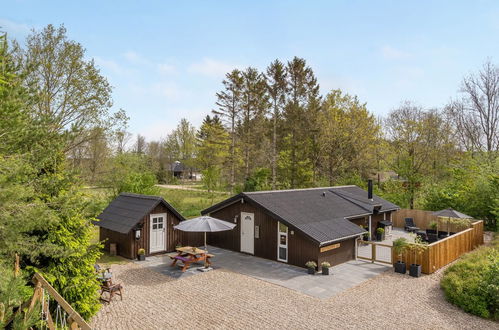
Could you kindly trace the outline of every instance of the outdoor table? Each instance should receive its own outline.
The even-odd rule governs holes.
[[[209,266],[210,263],[209,259],[211,258],[206,253],[206,251],[195,247],[186,246],[184,247],[180,247],[176,249],[178,253],[176,256],[172,257],[173,261],[171,266],[175,266],[178,261],[182,261],[184,265],[182,268],[182,272],[188,269],[192,263],[201,261],[206,260]]]

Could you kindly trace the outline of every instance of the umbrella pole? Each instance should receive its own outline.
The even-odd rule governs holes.
[[[207,267],[207,252],[208,254],[207,245],[206,236],[206,232],[204,232],[204,237],[205,253],[205,260],[204,265],[206,269]]]

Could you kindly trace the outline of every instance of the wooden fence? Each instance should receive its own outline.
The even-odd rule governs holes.
[[[428,245],[426,250],[419,255],[407,250],[402,256],[402,259],[408,268],[413,263],[422,264],[422,273],[430,274],[457,259],[463,254],[468,252],[483,244],[483,236],[484,224],[482,220],[472,222],[469,228],[459,231],[459,228],[450,228],[451,232],[457,233]],[[393,214],[392,219],[394,227],[403,227],[405,217],[412,217],[416,225],[422,229],[427,229],[430,221],[435,221],[434,216],[430,212],[419,210],[401,210]],[[393,261],[399,260],[397,255],[393,255]],[[446,231],[447,227],[440,229]]]
[[[443,218],[433,215],[431,211],[419,210],[401,209],[397,211],[392,213],[392,221],[394,227],[404,228],[405,224],[405,218],[413,218],[414,224],[418,227],[423,230],[430,229],[430,222],[437,222],[439,231],[448,231],[456,233],[461,231],[466,228],[461,228],[455,224],[449,224],[446,218]]]

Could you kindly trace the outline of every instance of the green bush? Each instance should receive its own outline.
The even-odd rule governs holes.
[[[441,281],[441,286],[448,301],[458,306],[467,312],[486,318],[499,320],[499,238],[496,234],[493,245],[489,247],[483,247],[478,250],[466,255],[445,271],[444,276]]]

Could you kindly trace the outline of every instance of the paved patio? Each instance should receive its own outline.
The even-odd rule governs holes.
[[[323,299],[331,297],[345,290],[356,286],[367,280],[376,276],[392,268],[389,266],[354,260],[333,267],[332,275],[326,276],[321,274],[311,275],[307,274],[306,269],[245,254],[209,246],[208,251],[216,255],[212,260],[214,269],[225,269],[285,287],[307,295]],[[194,265],[183,274],[178,267],[170,267],[171,261],[168,256],[155,256],[147,258],[147,262],[136,262],[160,273],[175,278],[184,278],[202,273]]]

